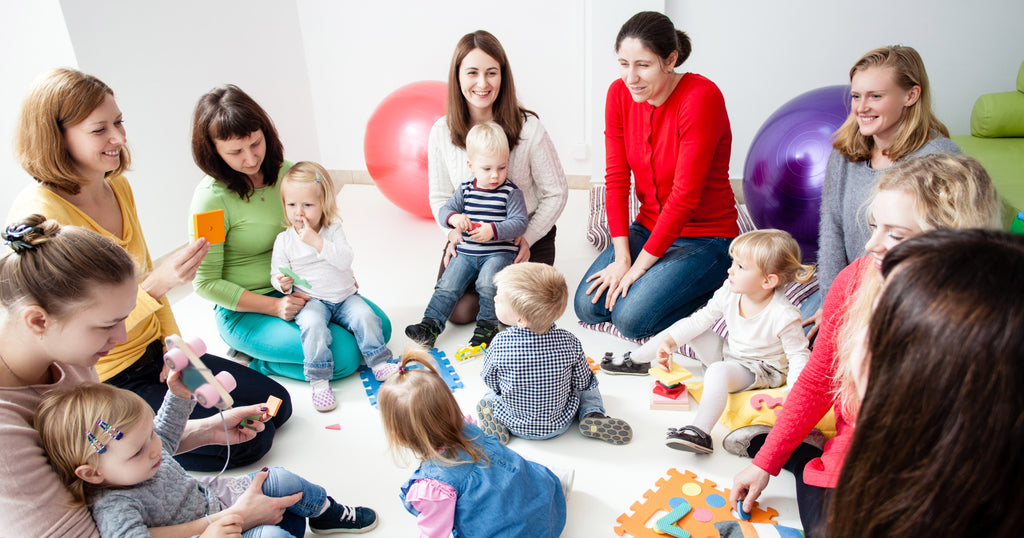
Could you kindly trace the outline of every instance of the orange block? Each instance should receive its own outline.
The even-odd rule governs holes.
[[[267,414],[272,417],[276,415],[280,408],[283,402],[280,398],[270,395],[265,405],[268,409]]]
[[[196,239],[203,237],[211,244],[221,243],[225,241],[224,213],[223,208],[194,214],[193,217],[194,230]]]

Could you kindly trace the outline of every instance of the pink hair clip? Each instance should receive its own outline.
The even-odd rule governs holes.
[[[400,365],[398,369],[398,370],[400,373],[404,373],[406,372],[406,368],[404,365]]]
[[[123,436],[122,432],[103,421],[99,419],[96,422],[97,425],[114,440],[120,440]]]
[[[88,440],[90,444],[98,454],[103,454],[106,450],[105,445],[99,442],[97,438],[90,432],[87,429],[85,432]]]

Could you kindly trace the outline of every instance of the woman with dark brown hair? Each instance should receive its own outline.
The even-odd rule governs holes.
[[[275,238],[284,230],[286,221],[280,197],[280,180],[293,164],[283,158],[283,147],[274,124],[264,109],[251,97],[235,85],[228,84],[209,91],[198,100],[193,116],[192,149],[195,162],[206,175],[194,191],[190,212],[197,213],[220,209],[224,211],[225,242],[210,246],[210,251],[198,269],[194,283],[196,294],[215,303],[215,318],[219,335],[233,349],[251,356],[250,367],[258,371],[303,380],[304,357],[298,326],[292,321],[310,297],[302,293],[280,294],[271,285],[271,260]],[[331,349],[334,360],[332,380],[347,376],[356,371],[363,359],[353,335],[342,326],[330,323]],[[367,301],[384,323],[386,337],[390,335],[390,325],[384,313]],[[322,386],[320,392],[331,394],[329,386]]]
[[[1024,500],[1019,483],[1024,471],[1024,332],[1024,285],[1019,277],[1024,271],[1024,237],[998,232],[978,230],[937,230],[909,240],[893,249],[881,265],[885,284],[866,332],[866,352],[853,361],[858,391],[863,398],[855,435],[831,503],[828,536],[841,537],[916,536],[1019,536],[1024,523],[1024,511],[1018,509]]]
[[[553,265],[555,258],[555,223],[564,209],[568,194],[567,182],[555,147],[536,114],[520,105],[507,55],[497,38],[485,31],[479,30],[460,37],[453,55],[448,78],[447,115],[439,119],[431,129],[428,148],[429,201],[434,215],[452,195],[457,186],[473,177],[467,165],[466,135],[473,126],[488,121],[495,121],[503,128],[508,139],[510,151],[506,177],[524,193],[529,219],[526,232],[516,240],[520,250],[514,262],[533,261]],[[453,323],[469,323],[476,319],[479,297],[472,286],[458,303],[450,319]],[[441,272],[455,252],[455,246],[462,238],[460,231],[443,226],[449,236],[442,262]]]

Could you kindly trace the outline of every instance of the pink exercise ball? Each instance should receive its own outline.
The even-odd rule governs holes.
[[[430,130],[437,119],[445,115],[447,95],[447,83],[438,81],[419,81],[404,86],[389,94],[375,109],[368,121],[364,141],[364,155],[368,171],[381,193],[397,206],[410,213],[423,218],[433,218],[428,199],[428,143]]]

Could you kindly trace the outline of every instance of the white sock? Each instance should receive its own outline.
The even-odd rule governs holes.
[[[329,380],[319,379],[310,381],[313,392],[318,392],[326,390],[330,390]]]

